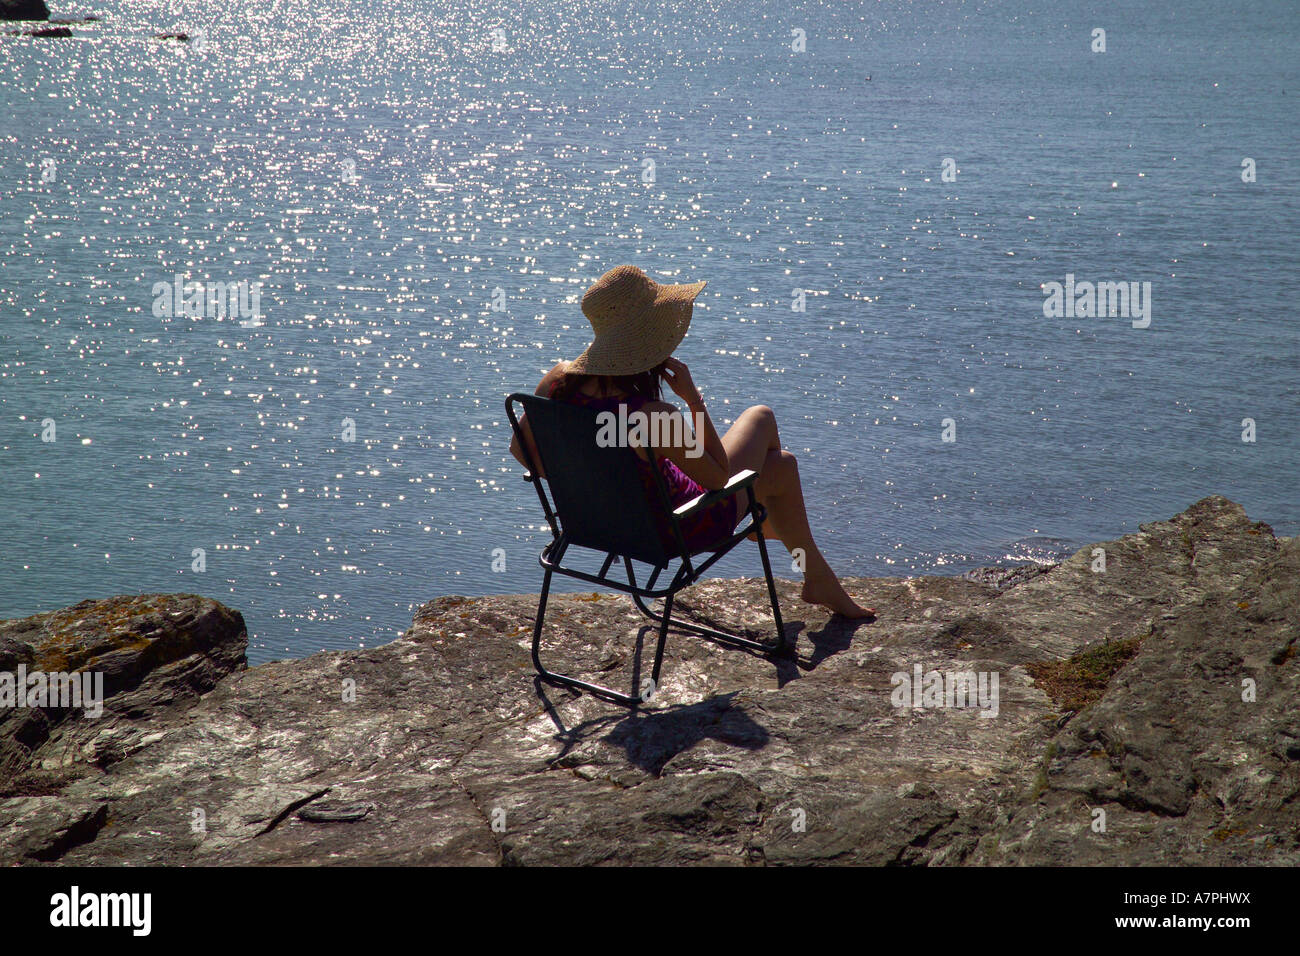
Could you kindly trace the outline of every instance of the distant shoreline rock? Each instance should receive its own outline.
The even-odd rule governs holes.
[[[46,27],[30,28],[22,30],[14,30],[6,31],[7,35],[55,38],[69,38],[74,35],[69,28],[64,26],[50,26]]]
[[[104,714],[97,719],[48,707],[0,710],[0,864],[163,865],[475,864],[994,865],[1299,865],[1300,841],[1294,810],[1300,787],[1300,538],[1281,538],[1217,495],[1114,541],[1090,545],[1053,568],[996,569],[961,577],[849,579],[849,590],[881,613],[871,625],[846,622],[798,602],[796,582],[777,584],[797,658],[770,660],[673,633],[657,697],[636,713],[535,683],[527,655],[536,596],[441,597],[420,607],[407,634],[387,646],[246,667],[247,635],[239,612],[196,595],[142,595],[107,599],[0,624],[0,670],[95,671],[104,674]],[[546,642],[555,665],[632,685],[636,645],[653,641],[622,595],[552,595]],[[707,580],[681,595],[681,612],[699,621],[759,633],[769,626],[762,579]],[[999,676],[997,714],[923,701],[900,707],[893,692],[915,670],[942,676],[966,672]]]

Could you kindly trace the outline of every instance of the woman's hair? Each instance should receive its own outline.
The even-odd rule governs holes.
[[[665,363],[661,363],[648,370],[630,375],[590,375],[582,373],[563,373],[551,396],[558,400],[562,400],[580,390],[587,381],[595,379],[598,383],[598,387],[602,394],[607,394],[612,390],[654,401],[662,400],[661,384]]]

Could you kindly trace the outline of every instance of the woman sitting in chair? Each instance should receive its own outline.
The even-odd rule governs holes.
[[[801,549],[806,564],[801,599],[850,618],[871,617],[875,611],[859,606],[845,590],[814,542],[808,521],[796,457],[781,447],[775,415],[763,404],[745,409],[722,437],[717,434],[702,397],[685,364],[671,357],[690,325],[694,300],[706,284],[660,285],[634,266],[624,265],[611,270],[586,291],[580,307],[595,331],[594,342],[575,361],[559,363],[543,377],[535,392],[540,396],[614,412],[627,404],[629,416],[638,409],[659,422],[680,414],[660,397],[662,381],[688,406],[695,428],[693,434],[681,428],[659,429],[659,435],[686,436],[682,441],[653,444],[674,508],[708,491],[722,488],[734,473],[750,469],[758,474],[753,489],[767,513],[766,533],[779,539],[791,553]],[[690,550],[699,552],[734,530],[743,512],[738,495],[716,503],[692,518],[686,537]],[[521,424],[533,461],[540,461],[525,419]],[[528,462],[515,437],[510,448],[513,456],[528,468]],[[643,448],[635,448],[640,460],[649,460]]]

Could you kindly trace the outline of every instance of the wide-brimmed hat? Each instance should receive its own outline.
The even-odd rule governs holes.
[[[595,375],[631,375],[651,369],[669,357],[684,338],[691,318],[694,301],[707,282],[670,285],[657,283],[636,266],[622,265],[607,272],[585,292],[580,307],[595,331],[594,341],[567,369],[573,372]]]

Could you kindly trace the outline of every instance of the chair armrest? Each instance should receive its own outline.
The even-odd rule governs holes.
[[[754,470],[744,470],[732,476],[722,489],[707,492],[694,498],[680,506],[673,511],[673,516],[678,520],[688,517],[696,512],[734,495],[742,489],[750,487],[759,475]]]

